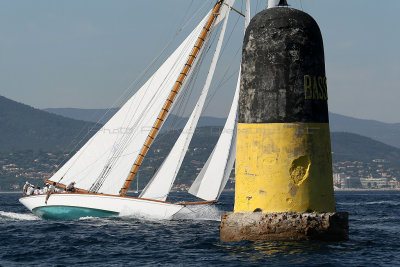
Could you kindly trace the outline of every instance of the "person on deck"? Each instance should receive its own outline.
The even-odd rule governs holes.
[[[53,182],[53,184],[49,184],[49,191],[53,193],[56,192],[56,188],[55,185],[56,187],[56,182]]]
[[[33,194],[34,192],[34,186],[30,184],[27,189],[26,191],[26,195],[28,196]]]
[[[50,184],[46,183],[42,190],[43,195],[44,194],[47,194],[49,190],[49,185]]]
[[[45,203],[46,205],[47,203],[47,202],[49,198],[52,193],[56,193],[57,191],[56,187],[54,186],[56,186],[56,182],[53,182],[53,184],[47,184],[49,187],[46,198]]]
[[[38,185],[35,190],[34,188],[34,190],[33,194],[36,195],[40,194],[40,188]]]
[[[27,194],[27,192],[28,188],[34,186],[32,185],[27,181],[26,182],[23,187],[23,190],[22,191],[24,196],[28,195]]]
[[[66,188],[66,191],[69,192],[74,192],[75,190],[75,182],[71,182]]]

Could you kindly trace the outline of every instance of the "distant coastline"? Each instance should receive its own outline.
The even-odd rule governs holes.
[[[360,189],[354,188],[352,189],[334,189],[335,192],[346,191],[400,191],[400,188],[389,188],[371,189]],[[22,195],[22,192],[18,191],[0,191],[0,194],[14,194],[21,193]],[[223,192],[234,192],[234,190],[232,189],[224,189]],[[174,191],[177,192],[181,192],[179,191]]]
[[[384,188],[374,189],[358,188],[355,188],[351,189],[334,189],[334,191],[400,191],[400,188]]]

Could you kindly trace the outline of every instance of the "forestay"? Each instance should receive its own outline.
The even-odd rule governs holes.
[[[61,168],[51,177],[51,181],[67,184],[74,181],[77,188],[95,192],[118,195],[132,165],[132,160],[136,158],[158,115],[162,106],[188,57],[210,13],[210,11],[195,29],[153,75],[89,141]]]
[[[225,18],[212,60],[207,78],[197,103],[185,126],[169,154],[151,180],[145,188],[140,196],[142,198],[160,200],[165,201],[169,193],[172,186],[181,166],[192,138],[202,111],[211,83],[219,57],[223,41],[227,23],[229,16],[229,10],[228,6],[224,6],[224,8],[220,10],[220,14],[219,18]],[[231,0],[226,2],[229,6],[233,5],[234,0]]]

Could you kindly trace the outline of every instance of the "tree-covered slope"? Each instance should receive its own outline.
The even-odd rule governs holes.
[[[340,132],[331,133],[331,140],[333,156],[333,161],[362,161],[366,162],[371,161],[375,159],[383,159],[391,165],[396,168],[400,169],[400,149],[383,143],[364,136],[359,135],[350,133]]]
[[[79,140],[93,127],[93,123],[75,120],[53,114],[37,109],[31,107],[6,98],[0,95],[0,151],[11,151],[31,149],[54,150],[62,150],[68,147],[75,138]]]

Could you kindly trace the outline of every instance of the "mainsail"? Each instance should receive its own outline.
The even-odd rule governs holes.
[[[153,75],[121,108],[83,147],[52,176],[50,180],[59,183],[66,185],[72,182],[76,182],[75,186],[80,189],[108,194],[118,194],[132,165],[132,160],[138,156],[139,152],[151,129],[152,125],[148,124],[155,121],[159,113],[160,108],[167,97],[179,74],[203,27],[205,22],[212,12],[209,12],[193,31],[189,35],[184,41]],[[94,189],[93,185],[97,185]]]
[[[192,138],[202,111],[211,83],[219,57],[229,16],[229,10],[226,5],[220,12],[220,18],[225,18],[210,67],[206,81],[198,101],[181,134],[167,157],[164,161],[161,166],[143,191],[140,197],[145,198],[165,201],[169,193],[175,179],[178,173]],[[225,3],[233,6],[234,0],[230,0]]]

